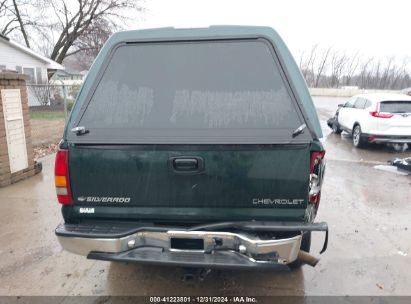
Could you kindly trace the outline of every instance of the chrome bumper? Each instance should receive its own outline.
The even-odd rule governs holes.
[[[97,252],[109,254],[119,254],[145,248],[160,248],[164,253],[183,252],[202,254],[211,254],[215,252],[231,252],[240,255],[253,263],[264,263],[287,264],[296,260],[299,252],[302,238],[301,235],[289,238],[264,240],[247,233],[238,233],[207,231],[178,231],[170,230],[165,232],[149,231],[141,231],[125,236],[117,238],[98,238],[63,236],[58,236],[58,240],[64,249],[75,254],[86,255]],[[181,249],[172,248],[172,239],[191,239],[202,240],[203,245],[201,250]]]

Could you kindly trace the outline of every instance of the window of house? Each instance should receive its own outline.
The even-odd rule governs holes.
[[[36,82],[35,73],[35,69],[33,68],[23,68],[23,73],[30,76],[30,79],[26,82],[29,84],[35,84]]]
[[[23,71],[22,66],[16,66],[16,71],[19,73],[23,73]]]
[[[41,69],[40,67],[36,67],[36,74],[37,84],[42,84],[43,80],[42,76]]]

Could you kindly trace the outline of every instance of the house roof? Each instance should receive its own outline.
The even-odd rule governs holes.
[[[44,56],[37,53],[31,49],[28,48],[18,43],[13,41],[9,38],[3,35],[0,35],[0,41],[16,49],[33,57],[37,59],[46,63],[47,70],[48,69],[58,69],[65,70],[64,66]]]
[[[57,70],[55,74],[55,75],[62,76],[70,76],[74,75],[75,76],[83,76],[87,74],[87,71],[79,71],[79,72],[67,69],[63,70]]]

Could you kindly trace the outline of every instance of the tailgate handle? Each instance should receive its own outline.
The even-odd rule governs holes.
[[[172,157],[169,162],[173,170],[178,172],[181,173],[194,173],[202,171],[204,167],[204,162],[202,158],[200,157]]]

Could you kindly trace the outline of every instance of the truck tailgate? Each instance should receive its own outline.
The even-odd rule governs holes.
[[[127,209],[130,216],[137,207],[159,208],[157,215],[166,209],[199,208],[222,210],[229,216],[239,212],[238,208],[260,209],[263,216],[264,210],[285,209],[306,209],[309,181],[308,170],[310,153],[308,144],[295,144],[293,145],[119,145],[71,146],[69,150],[69,160],[71,187],[75,205],[100,207],[106,210],[116,208]],[[251,211],[249,217],[255,217]]]

